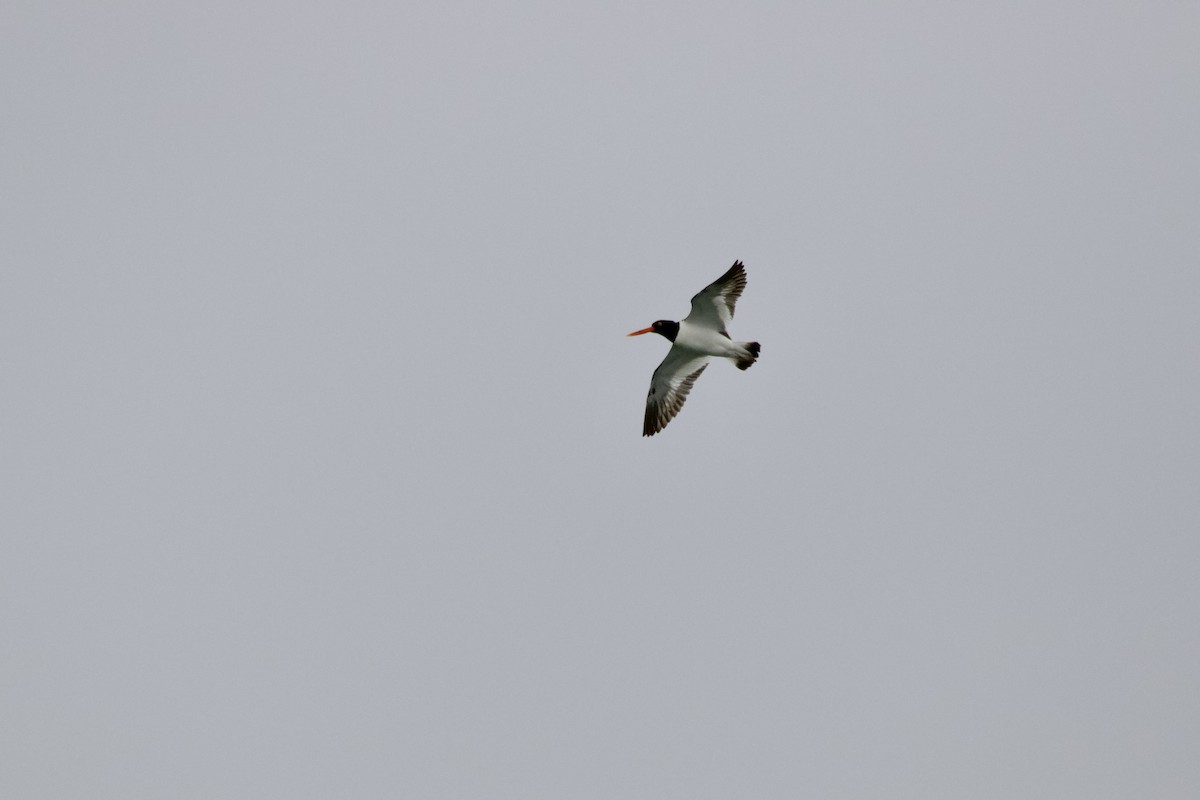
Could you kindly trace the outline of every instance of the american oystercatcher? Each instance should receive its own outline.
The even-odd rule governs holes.
[[[733,342],[725,329],[733,317],[735,305],[747,284],[746,271],[741,261],[736,261],[727,272],[692,298],[690,314],[680,322],[658,320],[647,328],[627,334],[633,336],[649,333],[658,333],[672,342],[672,347],[653,375],[645,412],[643,436],[652,436],[662,430],[680,411],[695,381],[706,368],[713,357],[729,358],[742,370],[748,369],[758,358],[761,349],[759,342]]]

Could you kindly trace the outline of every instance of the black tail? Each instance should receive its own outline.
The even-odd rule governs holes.
[[[735,363],[738,368],[742,370],[746,370],[755,363],[760,353],[761,347],[758,342],[748,342],[744,343],[740,343],[745,350],[751,355],[738,359]]]

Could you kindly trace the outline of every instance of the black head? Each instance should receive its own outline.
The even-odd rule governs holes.
[[[670,341],[674,342],[679,331],[679,323],[674,321],[662,320],[657,320],[649,327],[629,334],[629,336],[639,335],[647,333],[656,333],[665,337]]]

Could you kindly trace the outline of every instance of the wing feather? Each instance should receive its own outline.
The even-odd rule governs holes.
[[[734,262],[731,268],[719,278],[691,299],[691,312],[684,320],[715,329],[727,336],[727,327],[733,317],[736,303],[747,285],[747,279],[744,264],[740,260]]]
[[[711,356],[696,356],[674,345],[653,375],[647,400],[643,432],[643,436],[652,436],[661,431],[679,413],[696,380],[707,366]]]

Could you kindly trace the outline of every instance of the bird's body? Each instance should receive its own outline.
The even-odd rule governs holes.
[[[728,335],[703,325],[693,324],[686,319],[680,322],[679,330],[674,341],[674,346],[686,351],[700,355],[738,359],[745,356],[744,343],[734,343]]]
[[[745,370],[757,360],[761,348],[758,342],[734,342],[726,329],[733,316],[735,305],[746,285],[745,268],[738,260],[725,274],[692,298],[690,314],[679,322],[660,320],[648,328],[630,334],[658,333],[672,342],[672,347],[653,375],[647,403],[643,432],[643,436],[651,436],[662,430],[681,409],[695,381],[714,357],[731,359],[739,369]]]

